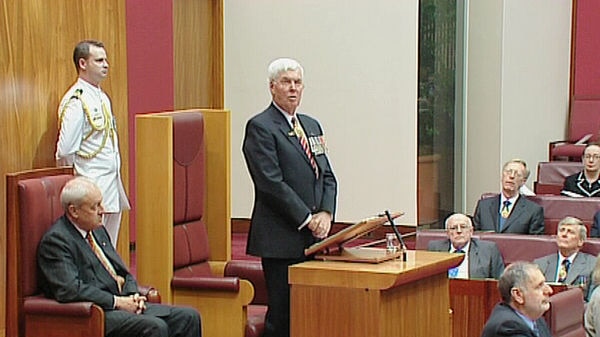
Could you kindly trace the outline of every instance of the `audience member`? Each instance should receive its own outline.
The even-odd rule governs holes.
[[[513,159],[504,164],[501,178],[502,188],[501,193],[497,196],[483,199],[478,201],[475,211],[474,220],[475,229],[479,231],[494,231],[500,233],[544,234],[544,215],[543,208],[537,204],[520,195],[519,191],[529,174],[526,164],[523,160],[517,159]]]
[[[110,236],[112,245],[116,248],[121,220],[121,212],[130,208],[120,174],[121,163],[116,126],[110,99],[100,87],[100,83],[108,76],[109,65],[105,48],[103,42],[91,40],[86,40],[78,43],[73,52],[73,59],[78,75],[78,79],[67,91],[62,98],[58,111],[58,121],[59,131],[56,149],[56,157],[58,165],[73,165],[76,175],[87,177],[91,179],[101,188],[104,198],[105,213],[103,218],[103,222]]]
[[[46,296],[65,303],[84,301],[92,302],[104,309],[105,335],[110,337],[129,336],[166,337],[170,336],[197,337],[201,336],[201,325],[199,313],[194,309],[147,303],[145,297],[139,294],[136,280],[126,267],[110,242],[110,238],[101,220],[104,214],[102,194],[98,186],[92,181],[83,177],[78,177],[68,181],[61,193],[61,202],[65,212],[45,234],[38,247],[38,263],[40,288]]]
[[[288,266],[308,259],[304,253],[305,248],[328,235],[336,206],[337,182],[327,156],[327,149],[320,124],[313,118],[298,112],[304,86],[302,66],[295,60],[282,58],[274,61],[268,67],[270,91],[273,101],[265,110],[249,120],[246,126],[243,148],[244,157],[254,185],[255,198],[248,239],[247,254],[260,256],[267,287],[268,303],[264,337],[289,337],[290,303],[290,291],[288,281]]]
[[[581,220],[573,217],[566,217],[559,222],[557,229],[556,242],[559,252],[539,258],[534,261],[540,268],[548,282],[555,282],[570,285],[581,285],[587,293],[591,279],[591,274],[594,268],[595,261],[595,257],[589,254],[580,251],[584,244],[587,236],[587,229]]]
[[[504,269],[504,265],[502,257],[497,245],[493,242],[480,240],[472,238],[473,230],[471,219],[463,214],[457,213],[448,217],[445,222],[448,239],[444,240],[433,240],[428,243],[428,250],[455,253],[465,253],[465,258],[459,266],[449,270],[449,276],[452,278],[498,278]]]
[[[573,197],[600,197],[600,145],[595,143],[590,143],[585,148],[582,160],[584,167],[582,171],[567,177],[564,182],[563,188],[560,194]]]
[[[592,226],[590,232],[590,237],[595,237],[593,238],[600,237],[600,210],[594,214],[594,218]]]
[[[553,292],[551,287],[546,284],[544,276],[537,265],[529,262],[518,261],[511,264],[505,269],[498,281],[498,288],[503,302],[496,305],[484,327],[481,337],[513,336],[526,337],[552,337],[548,327],[542,316],[550,307],[550,296]]]
[[[588,337],[600,337],[600,287],[593,290],[589,299],[589,301],[586,307],[584,318],[584,324],[586,332]],[[592,273],[592,284],[600,284],[600,254],[596,259],[594,269]]]

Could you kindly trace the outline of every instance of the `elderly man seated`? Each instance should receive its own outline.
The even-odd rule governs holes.
[[[449,270],[449,277],[456,278],[498,278],[504,269],[504,263],[500,252],[497,246],[494,242],[484,241],[472,238],[473,230],[473,226],[470,218],[463,214],[457,213],[448,217],[445,222],[448,239],[442,240],[436,240],[428,242],[428,250],[433,251],[465,253],[465,257],[462,263],[458,266]]]
[[[517,261],[508,266],[499,279],[498,288],[503,301],[495,306],[482,332],[481,337],[511,336],[528,337],[551,337],[550,331],[542,316],[550,307],[550,297],[553,291],[551,287],[546,284],[544,277],[537,265],[529,262]]]
[[[589,289],[589,284],[591,280],[591,274],[595,265],[595,257],[579,251],[583,246],[587,236],[587,230],[582,221],[574,217],[566,217],[559,222],[557,230],[556,241],[558,248],[558,252],[533,260],[539,266],[548,282],[556,282],[571,285],[581,285],[585,290]],[[588,298],[587,290],[584,297]]]

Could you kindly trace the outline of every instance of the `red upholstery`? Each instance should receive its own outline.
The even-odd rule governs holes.
[[[534,192],[539,195],[542,194],[552,194],[559,195],[562,189],[566,177],[579,172],[583,169],[583,164],[580,162],[554,161],[548,162],[539,162],[537,169],[537,180],[534,184]]]
[[[600,198],[576,198],[558,195],[536,195],[536,196],[527,197],[544,208],[545,234],[551,235],[556,234],[558,224],[564,217],[569,216],[576,217],[583,221],[588,229],[588,237],[593,220],[594,215],[600,208]]]
[[[580,161],[584,150],[585,144],[580,145],[574,144],[588,134],[592,136],[587,142],[594,142],[598,140],[598,134],[600,130],[600,97],[573,97],[572,99],[569,118],[568,139],[563,141],[550,142],[549,147],[549,158],[551,161],[555,160],[566,159],[574,161]]]
[[[585,337],[586,335],[583,323],[583,319],[585,307],[583,296],[583,292],[578,288],[571,288],[558,293],[551,296],[550,301],[551,305],[549,310],[543,315],[549,327],[553,337]]]
[[[209,264],[210,254],[207,230],[203,215],[205,204],[206,185],[205,178],[205,161],[204,122],[202,113],[179,113],[172,115],[173,125],[173,194],[174,220],[173,236],[174,276],[170,286],[177,288],[196,289],[212,289],[238,292],[239,286],[239,278],[247,278],[252,282],[255,289],[255,301],[258,307],[249,306],[247,313],[246,337],[260,337],[264,330],[264,317],[266,310],[266,302],[261,302],[266,288],[262,279],[262,269],[260,269],[260,277],[256,276],[257,270],[254,262],[244,261],[230,267],[224,278],[213,275]]]

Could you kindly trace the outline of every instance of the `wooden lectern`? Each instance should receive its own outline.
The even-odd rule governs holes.
[[[291,337],[349,337],[353,336],[386,337],[409,336],[414,337],[451,336],[451,331],[448,269],[456,266],[463,260],[463,255],[439,252],[419,251],[408,251],[407,262],[392,260],[376,264],[329,261],[309,261],[289,267],[289,279],[291,290]]]

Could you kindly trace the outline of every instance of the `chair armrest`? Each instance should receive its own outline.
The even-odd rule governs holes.
[[[232,292],[239,292],[240,286],[240,280],[236,277],[184,277],[174,276],[171,282],[171,286],[175,288],[181,288],[193,290],[218,290]]]
[[[153,303],[160,304],[161,302],[161,296],[159,292],[156,288],[150,286],[140,285],[138,287],[138,291],[140,295],[146,296],[148,302]]]
[[[24,299],[24,310],[25,314],[45,315],[62,316],[76,316],[83,317],[92,315],[94,308],[100,308],[92,303],[94,302],[84,302],[62,303],[58,302],[55,300],[39,296],[32,296]]]
[[[261,263],[258,261],[236,260],[227,261],[224,272],[224,276],[229,277],[238,277],[242,279],[245,279],[251,282],[254,288],[254,298],[251,304],[258,304],[267,305],[268,301],[267,290]]]

